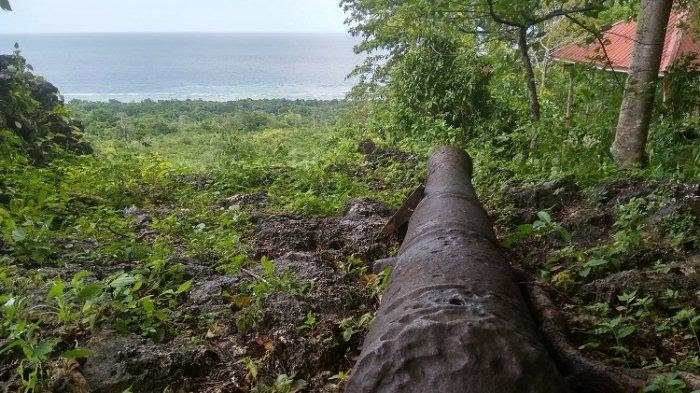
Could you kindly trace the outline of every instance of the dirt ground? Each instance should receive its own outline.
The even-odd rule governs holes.
[[[553,219],[572,234],[572,241],[568,243],[555,233],[539,239],[526,239],[505,252],[513,266],[521,267],[540,277],[545,273],[553,284],[549,286],[559,309],[563,311],[572,340],[588,357],[629,367],[651,367],[654,361],[667,365],[688,361],[682,367],[697,372],[697,357],[700,351],[692,334],[683,334],[662,330],[679,310],[695,308],[700,300],[700,255],[697,245],[700,217],[700,184],[638,182],[624,178],[600,184],[589,190],[580,190],[573,181],[567,180],[536,187],[511,186],[507,194],[514,208],[496,218],[498,232],[503,235],[516,227],[537,220],[537,211],[548,211]],[[621,238],[615,223],[621,214],[620,206],[628,205],[634,197],[646,200],[646,211],[637,219],[644,245],[618,253],[614,266],[592,271],[585,279],[571,266],[591,258],[597,247],[613,244]],[[607,318],[626,315],[636,328],[635,332],[621,342],[627,354],[613,348],[616,343],[597,339],[596,331]],[[672,247],[668,241],[668,218],[675,214],[686,214],[692,217],[694,228],[682,243]],[[631,308],[618,296],[635,293],[637,299],[648,299],[649,303],[633,315]],[[610,311],[589,312],[586,306],[609,304]],[[663,293],[668,290],[676,291],[674,298],[667,298]],[[589,345],[596,341],[602,341],[600,346]],[[563,272],[562,279],[557,282],[557,274]]]
[[[367,199],[358,199],[350,202],[344,216],[323,219],[305,219],[288,215],[279,215],[255,212],[255,227],[251,239],[254,251],[250,258],[268,257],[273,260],[278,275],[291,274],[295,282],[308,284],[311,289],[303,294],[278,290],[264,295],[261,322],[242,335],[236,329],[236,318],[243,309],[230,298],[241,287],[260,278],[263,272],[256,268],[237,275],[222,275],[195,260],[182,260],[195,281],[186,302],[175,311],[174,322],[179,325],[181,334],[169,341],[158,343],[134,334],[120,334],[108,328],[93,333],[83,345],[95,354],[79,366],[69,362],[56,367],[54,391],[82,392],[71,369],[78,369],[93,392],[121,392],[132,386],[133,392],[159,392],[165,389],[175,392],[246,392],[257,386],[259,391],[273,391],[276,380],[281,374],[306,381],[305,392],[339,392],[338,384],[331,377],[339,372],[348,372],[360,348],[361,332],[345,340],[339,322],[346,318],[373,312],[379,300],[362,281],[362,277],[348,274],[346,264],[349,257],[368,263],[387,255],[394,243],[380,238],[381,229],[392,211],[387,205]],[[303,328],[308,315],[313,315],[316,320],[312,327]],[[250,196],[237,196],[236,200],[260,200]],[[206,328],[205,342],[198,339]],[[255,365],[245,364],[244,358],[251,359]]]

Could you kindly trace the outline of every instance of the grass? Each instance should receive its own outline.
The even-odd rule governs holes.
[[[421,140],[399,142],[416,160],[403,161],[387,156],[375,162],[358,151],[358,142],[368,138],[385,148],[387,139],[359,126],[332,125],[264,128],[253,132],[236,129],[205,130],[206,119],[171,132],[147,134],[135,141],[97,133],[89,135],[97,154],[89,156],[64,155],[45,167],[22,165],[0,159],[3,179],[0,212],[0,352],[18,390],[43,391],[49,386],[52,367],[57,360],[90,357],[86,342],[96,330],[109,327],[123,334],[136,334],[164,344],[186,331],[193,341],[205,343],[222,335],[227,328],[220,315],[181,315],[190,292],[200,283],[187,264],[193,260],[213,269],[217,274],[250,276],[233,293],[222,293],[235,311],[233,322],[239,336],[254,336],[265,311],[267,295],[284,291],[303,301],[315,287],[276,270],[268,258],[250,259],[254,249],[250,237],[256,214],[292,214],[311,219],[341,214],[350,199],[365,196],[398,206],[424,177],[424,159],[434,144]],[[577,244],[577,235],[562,223],[563,215],[538,209],[534,220],[502,229],[505,246],[529,252],[518,256],[523,262],[533,263],[540,278],[570,295],[586,283],[619,271],[635,254],[658,246],[682,256],[689,243],[696,251],[698,245],[692,217],[683,212],[665,217],[661,222],[662,234],[651,240],[648,218],[672,200],[662,192],[633,198],[616,209],[609,240],[586,248]],[[660,293],[625,292],[609,303],[573,304],[574,314],[589,317],[576,333],[584,350],[600,355],[608,362],[670,370],[698,369],[697,310],[692,307],[692,297],[673,288],[659,288]],[[513,181],[553,182],[567,175],[582,173],[578,183],[593,188],[610,177],[630,175],[605,168],[591,175],[578,165],[559,173],[538,161],[522,162],[508,158],[499,161],[497,152],[477,149],[477,141],[472,143],[476,159],[476,184],[488,207],[501,219],[517,212],[507,195]],[[308,312],[295,331],[311,340],[319,332],[336,332],[316,341],[345,351],[362,336],[373,314],[364,309],[356,314],[326,316]],[[280,372],[276,379],[260,378],[274,360],[274,347],[267,338],[255,337],[264,344],[264,352],[242,359],[251,387],[263,392],[291,392],[308,384],[309,375]],[[375,299],[386,284],[388,273],[369,275],[361,262],[351,257],[339,264],[339,269],[371,299]],[[650,359],[638,348],[651,336],[688,345],[673,359]],[[258,211],[216,208],[220,201],[234,194],[265,194],[269,201]],[[335,369],[328,379],[341,387],[349,369]],[[671,379],[654,382],[660,387],[677,384]],[[600,196],[591,191],[588,196],[594,208]],[[658,269],[663,269],[669,261],[659,261]],[[589,162],[599,153],[587,152]],[[636,173],[641,180],[652,175]]]
[[[340,128],[330,126],[314,128],[292,128],[223,133],[180,131],[133,141],[91,136],[96,155],[58,157],[48,167],[3,166],[6,203],[0,205],[2,261],[0,272],[0,348],[4,367],[15,368],[14,387],[28,391],[48,390],[53,362],[61,358],[84,358],[93,355],[83,344],[97,330],[109,327],[123,334],[137,334],[164,343],[193,328],[188,316],[175,317],[198,279],[192,276],[182,259],[199,261],[224,274],[241,274],[242,269],[263,269],[260,276],[233,294],[240,309],[235,320],[240,335],[254,330],[261,317],[266,295],[280,290],[304,297],[313,287],[276,273],[269,260],[251,260],[250,232],[253,227],[250,212],[238,208],[216,209],[218,201],[235,194],[267,193],[270,200],[265,209],[268,213],[284,212],[316,218],[341,213],[349,199],[367,195],[397,205],[414,184],[412,174],[419,170],[400,163],[383,166],[371,165],[357,150],[358,135],[345,134]],[[260,382],[257,391],[289,392],[307,383],[300,378],[281,374],[275,382]],[[339,318],[335,323],[351,335],[363,331],[368,323],[366,314],[361,320]],[[310,314],[300,326],[299,334],[312,334],[318,318]],[[394,184],[399,173],[403,184],[378,190],[370,184]],[[367,287],[368,296],[377,296],[379,279]],[[204,337],[212,322],[204,324],[194,336]]]

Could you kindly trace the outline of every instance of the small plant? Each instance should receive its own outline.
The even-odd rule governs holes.
[[[295,379],[293,375],[292,376],[285,374],[279,374],[272,386],[258,385],[251,389],[251,393],[296,393],[305,389],[308,384],[304,379]]]
[[[612,335],[616,343],[613,349],[620,354],[621,353],[626,362],[626,354],[630,351],[623,345],[621,340],[635,332],[637,330],[637,326],[631,323],[623,323],[623,319],[619,317],[610,319],[604,319],[598,323],[593,331],[596,334],[601,334],[608,333]]]
[[[668,274],[671,270],[671,269],[668,264],[661,261],[656,261],[653,266],[655,271],[659,273],[666,274]]]
[[[671,375],[664,375],[658,376],[653,380],[651,384],[643,388],[640,392],[647,393],[653,392],[664,393],[684,393],[686,390],[686,383],[675,374]]]
[[[318,321],[316,316],[312,312],[308,312],[305,320],[302,325],[297,328],[299,330],[312,330],[318,325]]]
[[[257,302],[252,303],[246,308],[239,312],[236,317],[235,322],[237,330],[240,334],[246,334],[261,322],[263,317],[263,311],[261,302],[255,301]]]
[[[260,262],[263,272],[262,276],[251,272],[247,272],[256,280],[242,287],[241,292],[230,299],[241,309],[236,318],[236,325],[239,333],[244,334],[248,332],[262,320],[263,314],[264,299],[267,294],[277,291],[287,292],[302,297],[306,297],[312,289],[312,283],[298,281],[288,272],[277,274],[274,262],[264,256]]]
[[[626,317],[630,313],[634,311],[634,317],[639,318],[643,318],[651,314],[649,308],[653,303],[651,296],[641,297],[637,297],[637,291],[633,291],[631,292],[625,292],[617,297],[618,299],[625,304],[617,307],[616,310]]]
[[[594,315],[601,317],[605,317],[610,311],[610,305],[607,303],[600,302],[598,303],[593,303],[595,304],[585,306],[584,309],[588,312]]]
[[[373,318],[373,313],[366,313],[358,317],[349,317],[342,320],[338,323],[338,325],[342,331],[342,334],[344,341],[349,342],[355,334],[364,330],[369,324]]]
[[[53,350],[57,340],[43,340],[34,345],[25,342],[22,346],[24,357],[20,362],[18,370],[24,384],[26,391],[35,391],[41,387],[41,380],[44,376],[43,363],[47,360],[49,355]]]
[[[592,270],[594,271],[599,269],[603,269],[606,265],[607,267],[611,262],[604,259],[595,258],[591,259],[584,263],[579,273],[580,276],[585,278],[589,276]]]
[[[246,377],[248,381],[253,383],[257,381],[259,371],[263,364],[264,358],[257,359],[250,357],[244,357],[241,361],[247,369],[248,373]]]
[[[506,247],[511,247],[529,237],[533,236],[537,239],[540,239],[551,234],[556,234],[567,243],[571,242],[572,238],[571,234],[565,228],[553,221],[549,213],[543,211],[537,212],[537,219],[531,224],[523,224],[518,226],[515,232],[506,237],[502,244]]]
[[[328,378],[328,380],[337,382],[336,383],[337,388],[338,387],[343,386],[343,384],[347,381],[349,377],[349,373],[345,371],[342,370]]]
[[[151,337],[159,341],[163,340],[166,335],[170,334],[173,328],[169,323],[170,308],[176,306],[178,302],[177,297],[192,288],[193,280],[181,281],[181,267],[177,265],[166,266],[164,259],[155,258],[147,268],[127,273],[120,273],[108,279],[108,285],[111,290],[111,307],[117,313],[114,325],[119,332],[134,332]]]
[[[342,267],[346,274],[350,276],[359,277],[363,276],[367,274],[367,267],[365,263],[360,259],[353,255],[348,257]]]
[[[41,321],[35,322],[28,322],[25,318],[26,308],[24,299],[10,295],[0,296],[1,308],[3,318],[0,328],[0,332],[5,338],[0,344],[0,356],[5,357],[8,353],[20,351],[21,356],[17,372],[26,392],[41,391],[45,376],[44,364],[59,340],[53,338],[41,339],[40,335]]]
[[[559,288],[566,290],[570,289],[575,283],[574,279],[571,276],[568,271],[564,270],[552,275],[550,280],[553,285]]]
[[[675,213],[662,218],[662,224],[666,237],[672,249],[679,251],[686,244],[692,244],[695,249],[700,245],[700,237],[697,233],[695,216],[691,213]]]
[[[567,243],[571,242],[572,238],[571,234],[564,228],[560,225],[554,222],[551,217],[546,211],[541,211],[536,214],[538,218],[532,225],[534,230],[540,233],[547,233],[545,234],[555,233],[559,235]]]
[[[663,297],[668,300],[675,300],[677,299],[679,295],[679,291],[677,290],[670,289],[666,289],[662,294]]]
[[[370,296],[374,298],[380,294],[386,287],[388,283],[391,274],[392,268],[388,267],[378,274],[364,274],[358,277],[359,282],[363,284],[365,288],[369,290]]]
[[[646,210],[647,202],[644,198],[634,197],[629,200],[627,204],[621,205],[618,207],[619,212],[617,220],[613,225],[617,230],[627,230],[632,229],[637,230],[646,226]]]
[[[298,392],[303,389],[307,386],[307,382],[302,379],[295,379],[294,376],[290,376],[286,374],[280,374],[277,378],[274,385],[274,393],[294,393]]]
[[[233,256],[227,261],[226,261],[217,267],[217,271],[228,275],[240,273],[241,269],[248,264],[248,259],[247,255],[243,254],[238,254]]]
[[[89,326],[94,324],[99,314],[97,308],[102,297],[104,289],[102,285],[95,283],[86,283],[84,280],[92,274],[86,271],[82,271],[75,274],[69,283],[64,282],[59,276],[51,281],[49,290],[46,296],[47,301],[53,301],[56,305],[54,308],[59,323],[66,325],[71,323],[81,318],[81,322]],[[76,305],[81,308],[75,310]]]
[[[583,307],[585,311],[596,316],[597,321],[593,327],[588,333],[603,338],[612,336],[614,340],[615,344],[612,348],[617,353],[622,355],[624,361],[627,362],[627,356],[628,350],[623,344],[623,339],[634,333],[638,327],[630,317],[624,315],[629,309],[636,298],[636,293],[626,293],[618,298],[626,304],[616,307],[615,310],[624,314],[611,318],[608,316],[611,311],[610,305],[606,303],[597,303]],[[587,342],[583,347],[598,347],[602,344],[596,340]]]
[[[700,316],[696,315],[696,311],[695,308],[685,308],[678,311],[673,317],[673,321],[679,324],[685,324],[691,333],[686,335],[685,338],[694,338],[699,352],[700,350],[700,341],[697,334],[697,330],[700,323]]]
[[[645,235],[645,231],[647,227],[647,201],[643,198],[633,197],[627,204],[619,206],[619,212],[618,217],[613,226],[617,231],[614,235],[614,242],[609,251],[613,255],[629,252],[641,248],[646,239]]]

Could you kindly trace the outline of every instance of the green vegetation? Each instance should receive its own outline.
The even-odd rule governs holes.
[[[516,21],[527,35],[532,75],[513,65],[524,61],[505,22],[476,20],[432,7],[454,2],[342,1],[363,38],[360,51],[389,50],[389,57],[373,57],[355,72],[365,77],[347,101],[248,100],[226,103],[179,101],[128,103],[73,102],[65,107],[51,90],[49,101],[37,92],[42,79],[33,76],[17,53],[3,69],[0,90],[0,381],[16,391],[49,391],[65,380],[57,371],[98,355],[91,337],[126,337],[149,353],[186,348],[171,357],[193,359],[191,348],[220,357],[173,369],[203,369],[203,376],[151,374],[112,388],[126,391],[167,390],[185,381],[196,387],[211,374],[236,384],[230,388],[262,392],[294,392],[329,385],[340,391],[390,273],[368,274],[366,257],[387,257],[397,244],[385,244],[379,255],[354,255],[365,245],[316,244],[329,223],[345,212],[350,200],[364,196],[397,207],[424,178],[424,160],[438,145],[453,144],[466,148],[475,159],[474,182],[494,220],[509,260],[531,272],[554,293],[570,328],[571,339],[585,354],[609,364],[674,372],[700,369],[697,258],[700,242],[697,213],[688,201],[696,197],[700,166],[698,72],[687,59],[667,76],[667,100],[658,94],[643,166],[620,169],[609,154],[623,93],[618,75],[582,66],[562,67],[547,60],[546,49],[590,34],[568,18]],[[577,16],[579,22],[599,27],[634,12],[625,1]],[[289,241],[304,240],[287,250],[276,242],[264,249],[259,227],[275,220],[287,220]],[[664,374],[643,390],[650,392],[684,392],[687,385],[674,374]],[[509,9],[505,16],[540,15],[550,2],[514,2],[527,7]],[[308,278],[281,263],[287,256],[288,250],[315,269]],[[572,112],[567,114],[568,78],[574,81]],[[464,26],[475,28],[492,26],[488,34],[465,34]],[[538,117],[527,89],[535,83]],[[131,367],[158,371],[158,365],[140,363]],[[495,2],[501,10],[513,2]],[[301,318],[279,317],[287,311]]]
[[[78,155],[47,139],[40,154],[33,154],[35,140],[24,140],[13,131],[2,131],[0,167],[0,313],[0,352],[11,373],[4,376],[17,390],[44,391],[54,387],[53,372],[59,359],[90,358],[94,353],[85,346],[91,335],[108,328],[124,335],[134,334],[164,345],[187,332],[193,343],[217,338],[229,315],[186,313],[188,294],[195,286],[204,284],[192,270],[192,261],[208,266],[226,277],[244,275],[248,280],[231,292],[213,293],[235,308],[233,330],[243,338],[261,323],[268,296],[280,291],[304,300],[315,290],[311,283],[297,280],[291,273],[276,271],[271,259],[255,259],[251,235],[255,223],[251,211],[235,205],[229,208],[218,207],[228,196],[266,194],[265,214],[289,213],[311,218],[341,214],[352,197],[372,196],[397,206],[422,174],[420,168],[406,162],[371,163],[357,149],[358,132],[337,124],[346,102],[245,101],[236,103],[170,102],[133,104],[76,102],[69,109],[86,124],[85,138],[96,150],[95,154]],[[313,337],[322,323],[338,336],[325,337],[327,346],[355,351],[358,337],[349,337],[364,330],[373,315],[365,310],[357,315],[316,316],[309,311],[295,329],[300,335]],[[372,276],[357,268],[339,268],[365,297],[374,300],[389,276]],[[303,379],[281,374],[271,381],[268,377],[249,381],[259,392],[292,392],[307,384]],[[263,370],[273,360],[274,345],[270,344],[268,356],[252,358]],[[247,113],[263,120],[253,128],[246,125]],[[26,109],[46,117],[47,109],[34,104]],[[121,131],[125,123],[128,130],[142,130],[138,138]],[[56,106],[49,110],[68,114],[68,108]],[[132,391],[141,391],[137,382]]]

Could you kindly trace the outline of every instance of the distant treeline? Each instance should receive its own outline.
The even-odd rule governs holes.
[[[141,102],[127,103],[112,101],[105,102],[71,101],[69,105],[75,114],[85,125],[88,134],[102,137],[124,139],[140,139],[152,134],[166,134],[180,131],[197,132],[249,132],[267,129],[334,125],[340,115],[349,105],[344,101],[298,100],[275,99],[257,100],[247,99],[228,102],[216,102],[193,100],[182,100],[160,101],[146,100]]]

